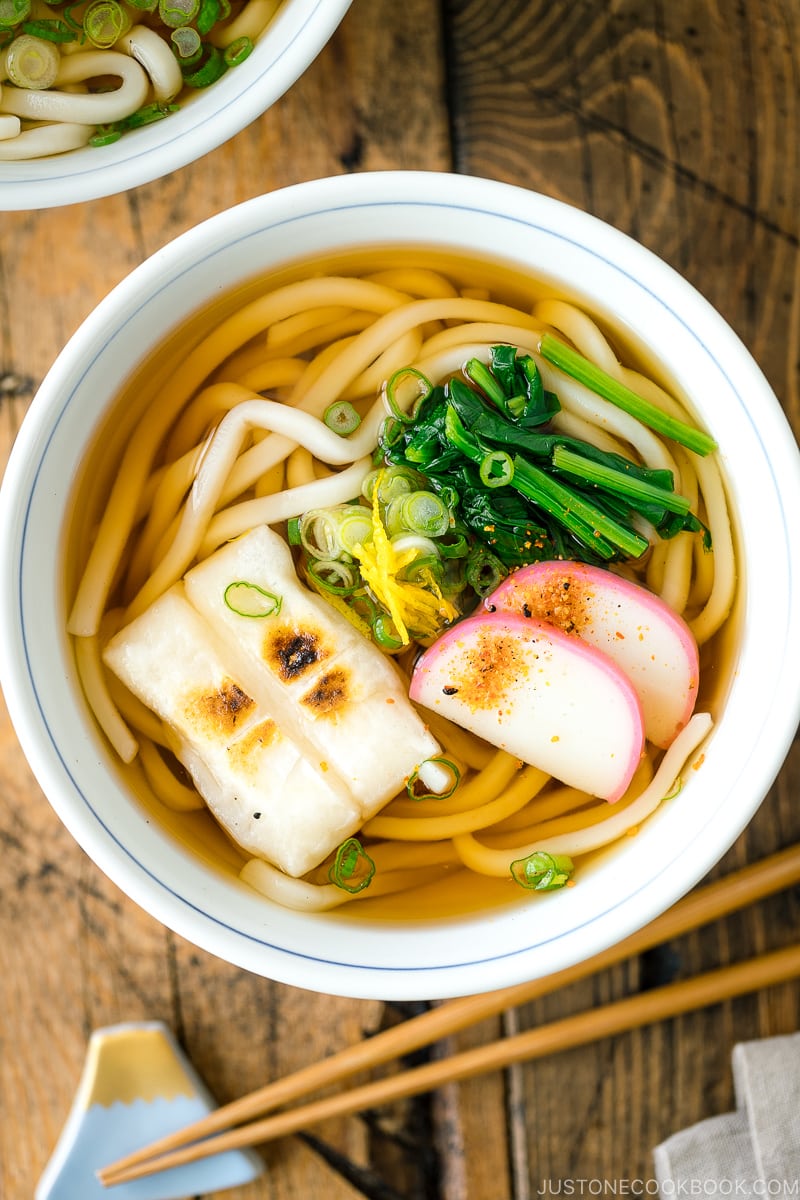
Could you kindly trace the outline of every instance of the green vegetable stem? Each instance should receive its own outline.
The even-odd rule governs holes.
[[[489,365],[473,357],[464,367],[464,378],[452,377],[444,387],[421,388],[413,419],[397,414],[390,418],[380,443],[387,462],[422,472],[431,491],[446,496],[453,526],[490,549],[501,572],[543,558],[572,558],[596,564],[641,557],[651,543],[643,531],[649,523],[657,537],[668,538],[683,530],[703,533],[706,546],[710,544],[708,532],[691,510],[688,499],[675,492],[673,476],[554,430],[551,418],[561,409],[557,397],[545,389],[534,358],[509,346],[494,346]],[[713,440],[639,399],[635,414],[655,428],[703,453],[713,448]],[[545,334],[542,353],[556,354],[575,371],[574,358],[561,354],[561,343]],[[621,388],[609,377],[603,377],[603,395]]]
[[[543,357],[566,373],[638,420],[643,424],[701,455],[707,455],[717,448],[716,441],[704,432],[688,425],[666,413],[625,386],[551,334],[547,333],[541,338],[540,351]]]

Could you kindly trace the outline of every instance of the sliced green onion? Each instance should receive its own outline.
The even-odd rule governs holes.
[[[398,579],[427,586],[434,582],[438,586],[443,574],[443,563],[437,554],[431,555],[422,555],[416,558],[398,573]]]
[[[432,492],[421,490],[411,493],[403,498],[401,506],[402,520],[406,529],[410,532],[429,537],[441,537],[450,529],[450,511],[439,496]]]
[[[228,67],[234,67],[239,65],[249,57],[254,48],[254,44],[251,38],[245,35],[236,39],[225,48],[224,53],[224,58]]]
[[[547,891],[560,889],[567,884],[574,870],[574,864],[567,855],[552,855],[543,851],[536,851],[525,858],[511,862],[510,869],[511,877],[521,886],[530,890]]]
[[[300,518],[299,527],[300,544],[313,558],[334,559],[339,558],[343,550],[339,532],[339,524],[335,510],[316,509],[309,511]]]
[[[490,594],[508,574],[507,569],[498,557],[482,545],[478,545],[470,553],[465,560],[464,573],[466,581],[479,596],[484,596]]]
[[[126,0],[127,3],[140,11],[153,12],[158,8],[158,0]]]
[[[178,110],[179,106],[175,104],[163,104],[155,102],[144,106],[128,116],[115,123],[113,128],[126,131],[142,127],[163,119],[171,113]]]
[[[62,12],[62,16],[64,21],[68,27],[74,30],[81,42],[85,39],[82,21],[82,16],[77,19],[73,15],[74,10],[83,8],[83,0],[73,0],[73,2],[66,5]]]
[[[162,22],[170,28],[176,28],[188,24],[193,21],[198,14],[200,7],[200,0],[159,0],[158,7],[159,16]]]
[[[547,332],[541,337],[540,350],[543,357],[566,373],[638,420],[643,424],[703,456],[717,450],[717,443],[706,433],[671,416],[616,380],[576,351]]]
[[[337,848],[334,861],[328,872],[328,878],[334,885],[349,893],[356,894],[368,887],[375,873],[375,865],[358,839],[353,837],[346,840]]]
[[[246,581],[234,581],[227,586],[224,592],[224,602],[229,609],[238,615],[250,618],[262,618],[279,614],[283,598],[266,591],[256,584]]]
[[[196,28],[200,35],[206,36],[220,19],[221,11],[219,0],[200,0],[199,9],[196,20]]]
[[[408,494],[403,494],[393,498],[385,508],[383,516],[383,522],[390,537],[394,537],[409,532],[404,517],[404,504]]]
[[[444,579],[444,564],[437,554],[420,554],[420,556],[414,559],[406,566],[397,572],[397,578],[407,583],[415,583],[420,587],[429,589],[434,593],[441,589],[441,583]]]
[[[42,90],[51,87],[57,76],[61,61],[61,56],[57,48],[50,42],[28,34],[22,34],[14,40],[6,53],[6,70],[8,77],[16,86],[34,90]]]
[[[362,589],[354,594],[352,598],[348,601],[348,604],[355,614],[361,618],[371,629],[376,617],[379,613],[379,608],[376,602],[369,594],[366,589]]]
[[[338,529],[339,540],[346,553],[352,553],[355,546],[367,544],[373,540],[373,526],[371,513],[361,506],[354,505],[347,508],[343,513],[339,522]]]
[[[463,531],[459,530],[451,530],[441,538],[436,541],[437,552],[445,559],[458,559],[466,557],[469,551],[470,545]]]
[[[387,468],[380,468],[370,472],[366,477],[362,485],[362,494],[369,503],[373,504],[375,484],[380,481],[378,496],[379,503],[387,507],[391,500],[398,496],[405,495],[417,489],[424,484],[424,478],[417,472],[403,466],[391,466]]]
[[[184,79],[191,69],[199,64],[204,60],[205,53],[205,49],[201,41],[198,48],[184,58],[178,56],[179,63]],[[192,27],[183,27],[188,31]]]
[[[406,783],[406,791],[410,798],[417,801],[426,800],[443,800],[452,796],[460,785],[461,775],[459,768],[450,760],[442,756],[436,756],[426,760],[410,775]],[[445,791],[436,793],[428,791],[422,792],[416,790],[420,773],[428,763],[439,764],[447,769],[450,773],[453,781],[450,787]]]
[[[357,569],[336,559],[311,558],[308,563],[307,568],[309,573],[322,590],[333,595],[344,596],[351,595],[363,586]]]
[[[65,44],[75,40],[75,33],[64,20],[58,19],[44,18],[39,20],[22,22],[22,32],[55,44]]]
[[[132,17],[116,0],[92,0],[83,17],[83,27],[87,40],[98,49],[108,49],[132,27]]]
[[[202,56],[202,44],[199,32],[193,26],[184,26],[173,29],[170,35],[170,39],[183,65],[192,64]]]
[[[406,533],[391,538],[392,548],[398,553],[402,553],[407,550],[412,549],[419,555],[439,559],[437,544],[433,540],[422,535]]]
[[[287,525],[287,539],[290,546],[301,545],[300,526],[300,517],[293,517],[288,520]]]
[[[223,54],[217,47],[204,45],[204,52],[207,52],[207,56],[197,70],[189,73],[184,73],[184,81],[189,86],[201,89],[209,86],[221,78],[227,69]]]
[[[503,450],[493,450],[484,457],[479,468],[480,479],[486,487],[494,488],[510,484],[514,474],[514,466],[510,455]]]
[[[0,0],[0,28],[12,28],[18,26],[29,17],[31,10],[31,0]]]
[[[465,558],[444,560],[441,587],[443,595],[458,597],[464,590],[467,585],[464,570]]]
[[[599,485],[622,496],[654,503],[668,511],[684,515],[690,511],[691,503],[687,498],[672,491],[657,486],[579,454],[563,446],[556,446],[553,451],[552,460],[555,467],[587,483]]]
[[[123,131],[102,126],[97,128],[96,132],[90,137],[89,145],[93,147],[100,147],[112,144],[120,139]]]
[[[395,651],[401,649],[405,644],[391,617],[383,613],[379,613],[372,623],[372,633],[375,643],[382,649],[389,651]]]
[[[437,489],[437,493],[451,512],[457,508],[460,500],[459,494],[455,487],[448,484],[440,484]]]
[[[361,423],[361,417],[350,402],[341,400],[333,403],[326,408],[323,415],[323,420],[326,426],[334,432],[341,436],[347,436],[355,431]]]
[[[386,402],[394,418],[403,423],[413,423],[420,405],[432,391],[432,383],[416,368],[408,366],[395,371],[385,385],[384,393]]]

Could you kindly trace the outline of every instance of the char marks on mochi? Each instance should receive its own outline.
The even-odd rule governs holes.
[[[334,655],[336,648],[328,632],[314,625],[312,613],[304,613],[299,617],[304,623],[289,622],[279,617],[265,628],[262,651],[265,664],[283,683],[302,683],[308,675]]]
[[[247,852],[265,858],[291,875],[305,874],[362,823],[358,808],[339,780],[313,767],[293,740],[284,734],[272,711],[254,697],[230,667],[225,645],[185,598],[183,585],[178,583],[110,641],[104,653],[105,661],[134,695],[155,712],[166,725],[172,749],[220,825]]]
[[[225,640],[240,681],[272,710],[284,729],[312,759],[342,780],[366,820],[404,787],[407,779],[423,761],[438,754],[441,750],[409,702],[406,684],[391,660],[353,628],[343,616],[298,581],[289,548],[279,535],[262,525],[230,543],[188,572],[185,581],[188,599]],[[225,605],[225,589],[234,580],[244,580],[282,599],[279,613],[260,621],[242,616]]]
[[[218,821],[240,846],[292,875],[306,874],[391,799],[423,762],[441,751],[410,703],[404,682],[392,663],[323,601],[298,582],[289,550],[278,534],[261,526],[214,553],[113,638],[103,652],[106,663],[139,699],[158,714],[168,727],[175,752]],[[225,589],[234,581],[247,581],[281,598],[279,614],[255,618],[236,613],[225,604]]]

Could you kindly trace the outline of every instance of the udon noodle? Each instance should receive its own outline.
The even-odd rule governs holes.
[[[245,0],[232,7],[228,0],[136,0],[129,5],[118,0],[93,0],[65,5],[37,0],[10,0],[0,15],[0,162],[46,157],[86,146],[110,145],[128,130],[160,120],[245,59],[279,7],[280,0]],[[112,77],[119,82],[113,89],[107,85]]]
[[[116,408],[116,453],[109,454],[109,426],[79,488],[75,511],[88,535],[72,534],[80,560],[69,626],[88,703],[143,800],[178,835],[273,899],[296,908],[315,911],[379,897],[437,895],[439,907],[481,904],[480,876],[494,902],[520,895],[509,876],[509,863],[537,851],[580,858],[629,835],[676,790],[710,728],[727,682],[717,663],[735,600],[737,579],[731,523],[717,455],[700,456],[666,440],[546,362],[538,350],[547,329],[660,408],[686,421],[692,415],[651,368],[577,305],[506,271],[420,253],[388,254],[337,259],[328,272],[298,267],[226,301],[226,310],[196,319],[172,349],[147,364]],[[684,531],[615,569],[659,595],[688,622],[701,650],[700,710],[665,752],[649,744],[626,795],[613,805],[566,786],[430,712],[422,715],[461,777],[450,797],[415,799],[403,792],[367,823],[358,835],[377,868],[368,890],[353,894],[327,881],[327,863],[304,878],[292,878],[216,836],[190,779],[173,758],[165,728],[102,664],[102,648],[110,637],[217,547],[264,523],[285,534],[290,518],[358,498],[388,412],[380,389],[392,373],[411,364],[435,384],[460,371],[466,360],[506,342],[535,357],[546,386],[562,403],[553,428],[655,468],[666,468],[710,532],[713,549],[705,550],[701,534]],[[362,419],[355,433],[342,437],[324,424],[323,413],[336,400],[350,401]],[[399,669],[409,674],[419,647],[413,643],[394,657]],[[134,424],[120,416],[141,397],[146,401]]]

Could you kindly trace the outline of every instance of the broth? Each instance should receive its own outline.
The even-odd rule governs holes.
[[[557,297],[580,305],[580,296],[564,297],[563,290],[547,280],[532,280],[510,265],[447,254],[421,246],[413,255],[407,248],[373,247],[330,255],[313,263],[296,262],[264,278],[255,278],[192,316],[163,342],[131,377],[109,407],[75,485],[69,519],[65,570],[68,596],[74,597],[94,544],[123,455],[148,408],[170,392],[172,376],[215,329],[260,296],[309,277],[372,275],[418,268],[444,276],[462,293],[481,294],[528,312],[535,303]],[[346,915],[383,919],[432,918],[526,900],[525,895],[511,880],[484,876],[477,887],[475,876],[459,862],[444,865],[437,876],[398,894],[369,898],[363,893],[361,903],[344,905]],[[138,759],[116,768],[143,808],[173,838],[217,872],[236,877],[250,856],[233,843],[205,809],[188,812],[173,811],[157,798]],[[740,614],[740,598],[718,630],[702,644],[698,708],[717,716],[723,706],[732,676]],[[608,314],[592,312],[594,320],[625,363],[649,377],[679,400],[691,416],[689,398],[678,395],[667,373],[623,331],[616,330]],[[124,608],[132,599],[124,581],[137,536],[134,530],[114,578],[106,609]],[[256,360],[264,337],[258,334],[230,352],[226,361],[231,370]],[[593,851],[579,860],[579,867],[613,853],[613,847]],[[175,428],[172,422],[153,466],[162,465],[166,446]],[[185,784],[190,782],[182,767],[173,761],[174,774]],[[211,378],[226,378],[225,364],[214,371]]]

